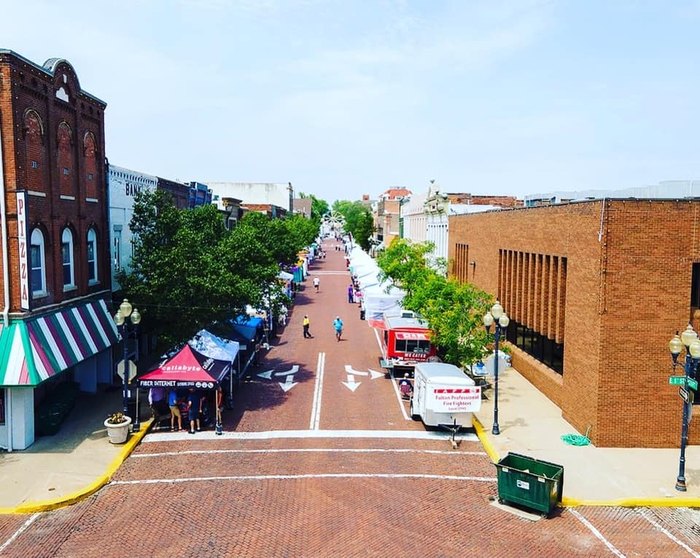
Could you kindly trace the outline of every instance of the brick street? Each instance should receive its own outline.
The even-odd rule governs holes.
[[[299,557],[384,556],[388,557],[527,556],[654,556],[675,557],[700,556],[700,533],[693,510],[590,507],[556,510],[549,519],[532,520],[494,506],[497,493],[496,470],[470,429],[454,451],[448,440],[408,417],[407,403],[400,400],[394,382],[376,374],[380,349],[374,331],[360,318],[357,305],[349,304],[345,294],[349,279],[341,254],[326,240],[327,258],[313,265],[305,290],[299,293],[287,326],[264,360],[235,394],[235,408],[225,413],[225,436],[153,433],[133,452],[108,486],[76,505],[38,515],[0,517],[0,556],[29,558],[38,557]],[[330,323],[337,314],[345,321],[344,340],[336,342]],[[301,318],[310,315],[312,340],[302,338]],[[315,293],[310,279],[320,277],[320,293]],[[351,436],[344,431],[367,431],[365,435]]]

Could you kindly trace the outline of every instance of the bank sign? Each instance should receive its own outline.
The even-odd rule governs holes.
[[[481,405],[481,386],[471,386],[469,387],[435,387],[428,390],[427,407],[434,412],[441,413],[446,413],[479,412]]]

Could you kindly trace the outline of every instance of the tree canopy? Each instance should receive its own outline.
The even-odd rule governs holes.
[[[469,283],[460,283],[452,279],[445,278],[440,271],[430,267],[428,259],[434,249],[433,243],[413,243],[406,239],[396,238],[390,243],[389,247],[376,258],[381,271],[381,279],[390,278],[395,285],[407,291],[402,305],[427,320],[433,332],[433,343],[437,346],[440,356],[447,362],[460,366],[470,365],[483,357],[488,340],[483,324],[482,318],[493,301],[490,295]]]
[[[143,192],[137,196],[130,225],[133,235],[133,254],[130,271],[118,273],[118,280],[124,293],[143,314],[144,322],[166,348],[189,338],[200,329],[214,322],[242,314],[248,304],[256,308],[271,308],[283,302],[284,298],[277,279],[281,266],[296,263],[298,251],[311,242],[319,230],[313,230],[310,221],[301,216],[293,216],[287,219],[272,219],[260,213],[247,213],[233,231],[226,230],[221,214],[213,205],[181,210],[175,207],[169,194],[161,190]]]
[[[375,230],[373,218],[370,208],[365,204],[360,201],[355,201],[339,200],[333,203],[333,210],[343,216],[345,220],[344,231],[352,234],[354,241],[358,244],[365,250],[369,250],[370,246],[370,238],[373,234]]]

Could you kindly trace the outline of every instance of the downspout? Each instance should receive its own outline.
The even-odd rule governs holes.
[[[2,115],[0,112],[0,219],[2,223],[1,231],[2,239],[3,295],[4,304],[2,313],[3,327],[7,327],[9,323],[10,295],[9,292],[9,263],[8,244],[7,221],[6,198],[6,192],[4,172],[4,156],[2,132]],[[6,418],[5,422],[7,435],[7,452],[13,452],[12,435],[13,422],[12,417],[12,398],[9,393],[9,389],[1,388],[5,390],[6,405],[5,406]]]
[[[2,221],[2,253],[3,279],[4,291],[3,295],[4,305],[2,313],[3,325],[6,328],[9,324],[10,296],[9,287],[9,263],[6,202],[6,191],[4,173],[4,156],[2,136],[0,132],[0,220]],[[0,131],[2,130],[2,118],[0,113]]]

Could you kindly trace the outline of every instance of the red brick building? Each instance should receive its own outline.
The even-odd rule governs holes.
[[[76,72],[67,60],[51,59],[40,66],[11,51],[0,50],[0,206],[2,270],[0,285],[4,294],[2,317],[0,321],[0,446],[23,450],[34,441],[34,407],[58,383],[67,379],[76,380],[84,390],[94,391],[98,382],[110,382],[112,374],[111,346],[116,340],[116,330],[105,301],[109,299],[111,286],[104,129],[104,102],[82,90]]]
[[[674,334],[700,315],[700,200],[603,199],[545,207],[512,209],[450,217],[450,274],[461,281],[468,281],[498,297],[512,321],[508,330],[513,366],[562,409],[563,416],[581,433],[588,431],[594,444],[604,447],[672,447],[680,445],[682,403],[677,386],[668,385],[672,370],[668,342]],[[690,443],[700,444],[700,428],[690,426]],[[502,417],[508,417],[507,403],[502,404]]]

